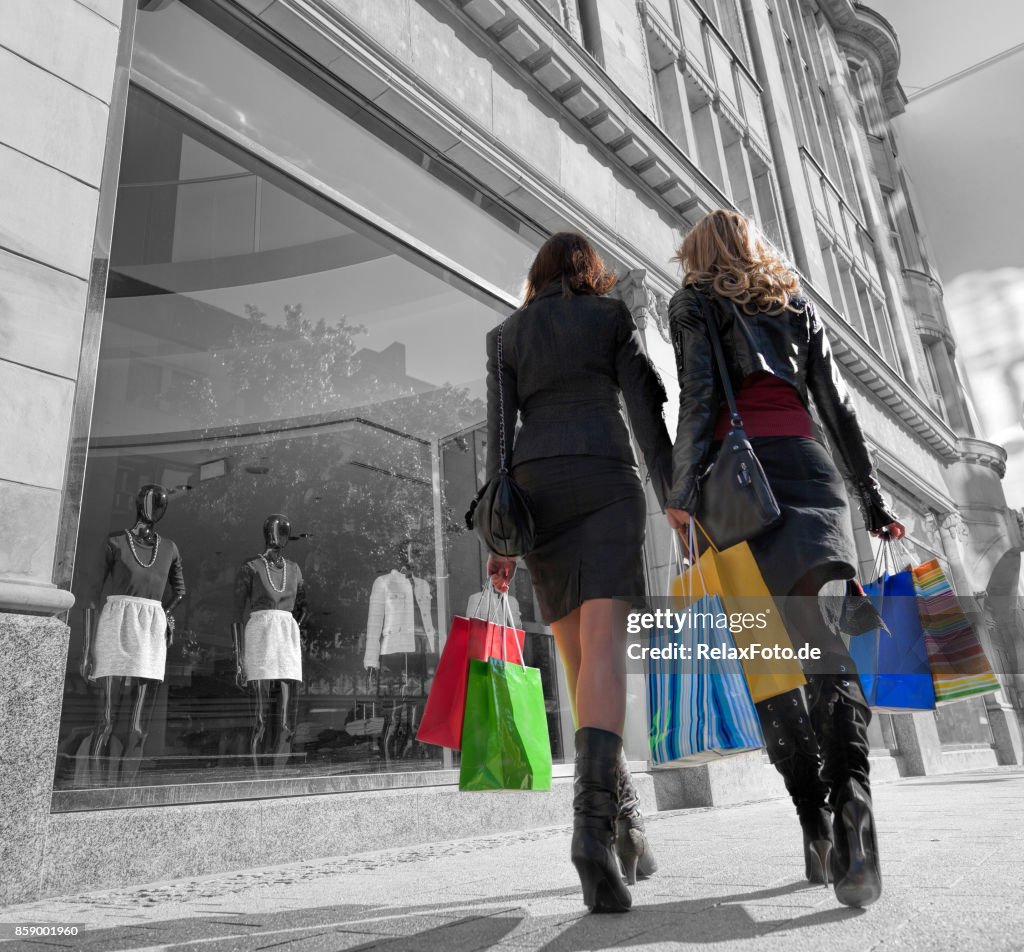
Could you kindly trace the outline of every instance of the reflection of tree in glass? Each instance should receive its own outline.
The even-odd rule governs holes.
[[[286,512],[296,532],[312,532],[313,540],[294,543],[288,555],[302,567],[311,604],[308,643],[332,643],[338,630],[347,655],[329,660],[349,670],[357,663],[355,645],[364,628],[372,579],[399,564],[402,552],[412,543],[415,573],[434,581],[434,542],[431,447],[425,442],[483,419],[486,405],[459,386],[414,380],[405,374],[404,349],[394,344],[381,353],[358,348],[355,337],[366,330],[341,318],[333,324],[306,319],[301,303],[284,307],[284,325],[271,325],[257,306],[246,305],[246,324],[236,326],[219,358],[229,377],[233,405],[242,411],[233,419],[221,411],[217,425],[260,421],[265,442],[239,445],[227,440],[228,476],[207,482],[181,502],[195,525],[202,525],[206,551],[237,551],[239,538],[252,539],[253,553],[259,550],[260,524],[270,511]],[[307,436],[277,428],[276,421],[298,419],[319,429]]]
[[[268,325],[265,312],[253,304],[245,304],[246,321],[232,328],[229,348],[220,358],[233,384],[233,394],[242,401],[247,419],[277,419],[326,411],[351,405],[355,394],[354,382],[358,369],[356,336],[366,332],[365,326],[351,325],[343,315],[330,324],[322,318],[314,322],[305,317],[302,304],[284,305],[284,325]]]

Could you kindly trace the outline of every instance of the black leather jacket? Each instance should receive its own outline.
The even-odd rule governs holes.
[[[518,415],[523,423],[513,440],[509,467],[540,458],[576,455],[602,456],[636,464],[636,458],[630,438],[630,425],[643,454],[657,499],[663,507],[671,478],[671,439],[662,412],[667,393],[643,346],[641,335],[627,306],[621,300],[586,294],[563,297],[560,282],[543,289],[534,301],[513,313],[503,324],[502,382],[508,441],[512,440]],[[486,470],[489,481],[499,470],[499,398],[497,327],[487,334],[488,436]]]
[[[716,321],[734,389],[738,390],[744,378],[756,372],[769,372],[794,386],[807,406],[810,397],[841,464],[857,493],[868,531],[876,531],[894,521],[872,472],[872,465],[850,396],[836,364],[822,323],[810,301],[800,296],[791,302],[797,311],[778,314],[760,313],[736,317],[733,309],[720,307],[714,299],[690,286],[675,293],[670,303],[669,318],[679,376],[680,394],[678,427],[673,452],[673,479],[668,506],[691,512],[696,511],[699,494],[699,475],[707,464],[718,409],[724,399],[706,323],[709,318]]]

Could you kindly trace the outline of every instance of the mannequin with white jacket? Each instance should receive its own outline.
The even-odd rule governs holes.
[[[380,669],[382,655],[409,654],[417,652],[415,615],[418,610],[423,633],[432,647],[436,642],[436,634],[432,614],[432,597],[428,581],[413,575],[410,565],[405,565],[400,569],[393,569],[375,580],[371,589],[364,656],[364,668],[374,672]]]

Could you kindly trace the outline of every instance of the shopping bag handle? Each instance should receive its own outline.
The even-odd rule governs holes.
[[[506,630],[513,630],[513,640],[516,646],[519,656],[519,662],[522,667],[526,667],[522,648],[520,645],[513,619],[508,593],[503,591],[500,596],[501,604],[503,608],[501,631],[501,659],[503,663],[507,663],[506,650],[506,639],[505,634]],[[506,626],[505,621],[513,623]]]
[[[693,587],[693,572],[691,568],[695,567],[701,582],[702,591],[705,596],[709,593],[708,585],[704,576],[699,555],[696,533],[696,529],[699,525],[692,517],[688,524],[688,547],[690,554],[691,570],[689,574],[690,591],[689,595],[691,602],[694,596]],[[717,553],[718,549],[712,549]]]

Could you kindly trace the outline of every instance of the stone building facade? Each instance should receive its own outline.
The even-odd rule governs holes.
[[[1018,609],[1022,520],[1003,498],[1004,450],[979,438],[890,119],[903,108],[897,39],[884,19],[851,0],[132,0],[12,0],[0,46],[5,105],[0,106],[0,268],[0,441],[0,632],[5,750],[0,776],[4,849],[2,896],[7,900],[342,852],[502,829],[513,810],[524,826],[561,823],[569,810],[572,726],[556,658],[524,577],[517,590],[531,663],[543,669],[557,781],[549,797],[459,798],[453,761],[410,740],[445,629],[481,583],[481,553],[458,517],[477,484],[482,456],[483,334],[516,304],[526,264],[546,233],[569,227],[591,235],[610,264],[671,392],[675,377],[665,307],[680,277],[669,261],[682,233],[709,208],[738,207],[793,261],[826,322],[870,439],[878,470],[920,558],[940,557],[959,593],[984,613],[986,643],[1006,690],[923,714],[878,717],[872,735],[879,778],[1021,761],[1019,676],[1024,641]],[[145,753],[96,746],[97,689],[81,663],[103,589],[102,539],[133,521],[133,494],[153,481],[172,491],[165,531],[183,553],[189,590],[164,680],[145,701]],[[290,730],[272,751],[249,746],[254,698],[234,684],[231,590],[235,565],[259,549],[259,524],[269,511],[288,512],[297,535],[289,552],[305,578],[313,619],[303,630],[303,677]],[[626,741],[646,803],[673,808],[782,794],[774,774],[755,753],[706,767],[647,772],[643,704],[632,705]],[[421,579],[416,652],[366,675],[374,578],[393,571]],[[648,555],[650,578],[661,578],[668,545],[661,515],[651,509]],[[875,560],[870,538],[856,526],[865,574]]]

